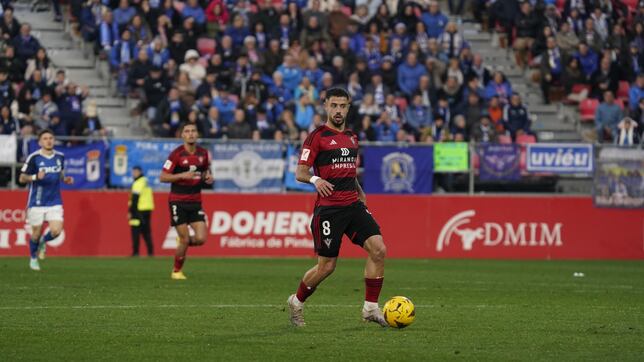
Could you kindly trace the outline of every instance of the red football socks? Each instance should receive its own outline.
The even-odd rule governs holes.
[[[299,301],[303,303],[309,296],[313,294],[316,288],[314,287],[308,287],[302,280],[297,291],[296,296]]]
[[[366,289],[365,296],[365,300],[369,302],[377,303],[381,290],[383,283],[384,278],[377,278],[373,279],[369,278],[365,278],[365,283]]]
[[[174,272],[178,272],[181,271],[182,268],[185,261],[185,256],[181,257],[177,256],[175,256],[174,263]]]

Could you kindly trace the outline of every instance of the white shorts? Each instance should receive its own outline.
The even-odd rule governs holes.
[[[27,213],[27,223],[31,226],[37,226],[41,225],[46,221],[63,221],[63,209],[62,205],[55,205],[57,206],[38,207],[34,207],[28,208]]]

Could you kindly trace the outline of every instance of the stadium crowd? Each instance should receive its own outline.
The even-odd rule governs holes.
[[[423,142],[515,140],[519,137],[534,137],[528,110],[503,73],[484,63],[480,54],[474,53],[460,31],[459,24],[441,12],[437,1],[371,0],[268,0],[252,1],[98,0],[70,1],[71,15],[84,39],[95,44],[95,53],[109,62],[120,95],[141,99],[137,111],[146,117],[155,136],[175,138],[180,123],[196,123],[204,138],[300,140],[325,120],[321,103],[326,87],[344,85],[354,98],[348,122],[362,140]],[[534,68],[546,102],[556,99],[555,93],[569,95],[566,101],[586,103],[595,98],[604,100],[593,108],[600,141],[609,138],[624,144],[639,142],[642,127],[644,83],[642,53],[644,45],[644,5],[632,12],[619,0],[590,0],[542,1],[492,0],[473,2],[473,13],[486,29],[504,34],[501,43],[514,47],[518,66]],[[3,44],[0,72],[0,101],[3,133],[19,132],[26,135],[41,127],[51,127],[58,135],[104,133],[94,104],[82,105],[88,90],[67,81],[64,70],[55,70],[27,24],[20,25],[7,7],[0,22]],[[462,13],[464,0],[449,1],[453,13]],[[628,106],[620,107],[624,94],[622,80],[629,86],[626,95]]]

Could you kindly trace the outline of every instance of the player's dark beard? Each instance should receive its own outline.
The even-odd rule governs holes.
[[[330,118],[331,123],[335,126],[335,127],[340,128],[344,125],[345,121],[345,119],[344,117],[340,117],[340,119],[338,119],[334,116]]]

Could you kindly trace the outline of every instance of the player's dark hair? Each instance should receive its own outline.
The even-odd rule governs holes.
[[[332,87],[334,88],[327,89],[325,93],[325,99],[323,100],[327,101],[332,97],[338,97],[345,98],[349,101],[351,99],[350,95],[346,89],[339,87]]]
[[[198,128],[196,124],[194,123],[185,122],[179,125],[178,129],[179,134],[181,134],[186,126],[194,126],[197,130],[198,133]]]
[[[52,134],[50,135],[54,136],[54,134],[52,130],[48,129],[43,129],[39,131],[37,135],[37,139],[40,140],[43,135],[46,134]]]
[[[137,171],[141,172],[143,171],[141,166],[137,165],[136,165],[131,168],[134,170],[139,170]]]

